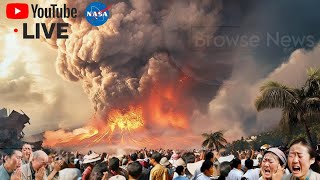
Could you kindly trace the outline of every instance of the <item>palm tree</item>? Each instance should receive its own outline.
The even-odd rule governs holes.
[[[205,139],[202,144],[203,147],[211,148],[215,148],[219,151],[221,148],[225,148],[226,143],[227,145],[227,141],[223,136],[224,131],[220,131],[216,132],[208,133],[203,133],[202,135],[204,138]]]
[[[280,123],[281,126],[287,125],[290,132],[297,123],[303,123],[307,135],[311,144],[312,140],[309,128],[306,120],[319,119],[320,107],[320,68],[316,69],[310,68],[307,72],[308,78],[304,85],[300,88],[295,88],[289,87],[278,82],[270,81],[263,85],[260,89],[261,95],[256,99],[255,104],[257,111],[261,111],[265,109],[278,108],[282,108],[282,117]]]

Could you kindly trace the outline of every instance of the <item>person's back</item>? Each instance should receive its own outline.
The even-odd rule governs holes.
[[[174,180],[189,180],[187,177],[183,176],[179,176],[173,179]]]
[[[157,153],[153,153],[151,157],[151,163],[154,167],[151,169],[150,176],[150,180],[167,180],[168,178],[168,173],[167,169],[160,165],[159,163],[162,157],[161,158],[161,154]]]
[[[128,164],[128,167],[127,165],[129,180],[131,180],[129,179],[135,180],[140,178],[142,171],[142,166],[139,162],[135,161],[133,162]]]
[[[259,171],[257,171],[254,169],[251,169],[247,170],[247,172],[242,176],[241,180],[255,180],[259,179]]]
[[[233,169],[231,170],[226,178],[228,180],[240,180],[243,175],[243,172],[241,170],[242,166],[241,165],[241,160],[237,159],[235,159],[232,161],[232,165]]]
[[[150,180],[166,180],[168,175],[167,169],[160,165],[161,164],[156,164],[158,165],[154,165],[156,166],[152,168],[150,174]]]
[[[259,179],[259,171],[258,171],[254,169],[253,168],[253,164],[254,164],[253,160],[249,159],[248,159],[246,160],[245,161],[245,165],[248,170],[247,171],[242,177],[241,180],[255,180]]]
[[[150,170],[146,169],[148,168],[143,167],[141,177],[140,175],[139,180],[149,180],[150,178]]]
[[[230,172],[226,178],[226,180],[240,180],[243,175],[243,172],[241,170],[234,168],[230,171]]]
[[[178,175],[177,177],[173,178],[173,180],[187,180],[189,179],[185,176],[183,175],[185,175],[185,171],[183,166],[178,166],[175,171]]]

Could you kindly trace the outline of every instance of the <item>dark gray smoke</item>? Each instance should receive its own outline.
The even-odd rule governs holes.
[[[181,76],[181,68],[189,68],[184,66],[184,62],[200,64],[199,71],[205,62],[201,62],[204,57],[212,57],[213,55],[208,56],[203,52],[188,52],[189,48],[190,29],[193,25],[197,26],[202,25],[214,26],[218,21],[219,13],[222,9],[222,5],[221,1],[211,1],[207,0],[199,1],[166,1],[130,0],[132,1],[119,2],[112,5],[111,12],[111,17],[105,25],[98,27],[92,27],[81,14],[76,20],[64,19],[46,19],[46,23],[65,21],[71,24],[69,32],[69,39],[65,40],[50,40],[47,42],[58,48],[57,69],[59,74],[64,78],[71,81],[82,81],[84,89],[90,98],[96,111],[104,113],[111,107],[124,107],[140,98],[139,96],[143,95],[149,91],[152,86],[158,83],[162,84],[176,80]],[[85,6],[92,1],[73,2],[67,1],[57,1],[58,4],[66,3],[69,7],[76,7],[79,12],[84,12]],[[216,66],[213,62],[207,68]],[[209,58],[207,62],[212,62]]]
[[[320,37],[316,34],[320,29],[318,8],[320,3],[313,0],[316,4],[290,0],[280,1],[259,1],[247,0],[243,1],[231,0],[146,0],[112,1],[111,16],[107,23],[99,27],[93,27],[83,18],[83,13],[86,7],[92,0],[73,1],[61,0],[55,0],[60,5],[65,3],[69,7],[76,7],[80,13],[78,19],[44,19],[45,23],[60,22],[64,21],[70,23],[69,40],[45,40],[50,44],[58,49],[58,55],[56,66],[58,73],[65,79],[71,81],[82,81],[84,89],[91,101],[95,110],[103,115],[112,107],[125,107],[144,98],[156,84],[170,84],[178,81],[181,75],[186,75],[193,84],[192,88],[186,89],[186,96],[193,104],[189,110],[195,112],[191,124],[198,123],[205,112],[209,114],[216,124],[227,119],[227,124],[234,124],[240,135],[256,131],[258,117],[252,106],[252,94],[244,95],[250,88],[258,83],[277,67],[284,62],[293,51],[299,48],[313,49]],[[248,46],[244,47],[235,46],[219,48],[212,43],[212,38],[218,35],[242,34],[243,32],[258,33],[262,45],[257,47]],[[278,31],[281,35],[300,36],[313,34],[314,46],[308,46],[303,43],[286,48],[273,45],[266,46],[265,33],[277,33]],[[215,117],[213,112],[229,116],[224,118]],[[236,86],[231,86],[232,91],[225,90],[229,82]],[[43,5],[48,5],[48,1],[43,1]],[[249,126],[250,131],[242,130]],[[225,104],[219,109],[218,104]],[[214,99],[218,91],[218,99]],[[220,110],[227,107],[228,111]]]

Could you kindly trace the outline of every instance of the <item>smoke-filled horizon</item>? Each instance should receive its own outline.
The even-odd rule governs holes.
[[[301,50],[294,51],[300,48],[314,49],[319,39],[317,34],[311,33],[320,27],[313,19],[320,16],[312,6],[297,2],[287,1],[281,3],[248,1],[241,2],[229,0],[225,1],[219,0],[186,0],[180,1],[165,0],[160,2],[153,0],[132,0],[117,2],[112,2],[111,16],[107,23],[99,27],[93,27],[87,22],[82,13],[91,0],[74,1],[56,0],[56,4],[65,4],[69,7],[76,7],[80,13],[77,19],[43,19],[44,23],[60,22],[64,21],[70,23],[69,40],[49,39],[48,43],[57,49],[58,55],[56,62],[56,68],[59,75],[65,80],[82,82],[84,91],[90,100],[99,120],[107,121],[109,113],[115,109],[127,109],[132,106],[141,106],[144,111],[145,131],[150,131],[152,135],[160,136],[167,134],[178,137],[188,131],[192,134],[197,134],[207,131],[228,130],[225,135],[229,139],[237,139],[243,136],[266,130],[276,125],[279,120],[279,113],[257,113],[253,105],[254,100],[258,93],[258,87],[267,79],[280,80],[288,84],[299,85],[305,78],[305,71],[308,66],[319,66],[314,54],[318,54],[318,46],[311,52],[305,53]],[[215,37],[228,38],[246,38],[243,42],[239,41],[237,45],[231,44],[225,44],[226,39],[219,39]],[[303,38],[303,43],[296,39],[287,47],[280,39],[285,36],[292,38]],[[297,7],[302,12],[309,12],[294,19]],[[41,1],[45,7],[54,2]],[[165,123],[159,122],[165,117]],[[311,30],[310,25],[317,27]],[[312,17],[313,21],[305,21]]]

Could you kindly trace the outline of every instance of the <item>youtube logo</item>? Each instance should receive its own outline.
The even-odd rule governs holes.
[[[8,19],[24,19],[28,18],[29,12],[28,4],[22,3],[8,3],[6,7],[6,15]]]

